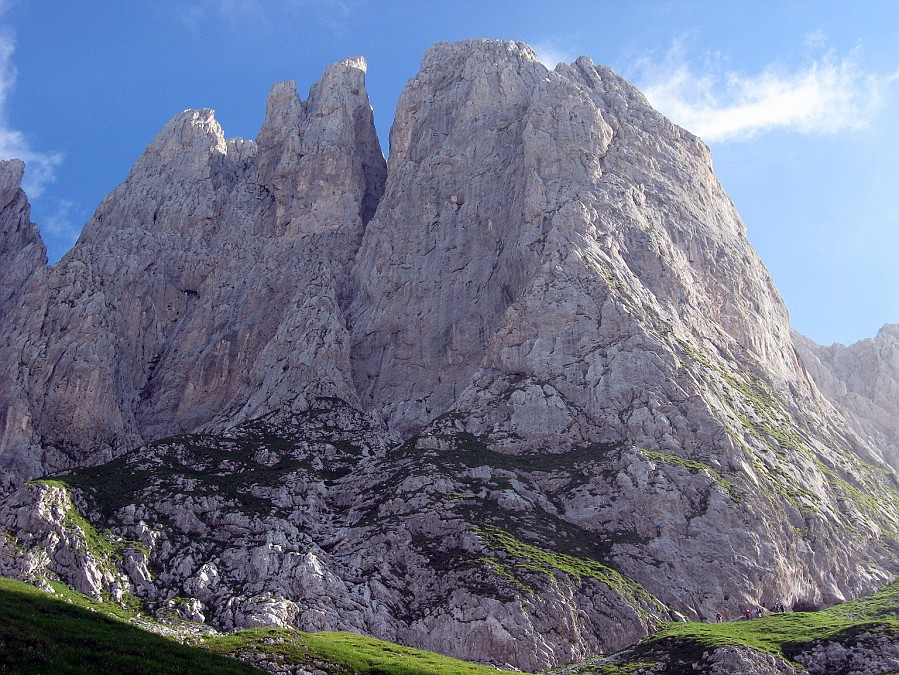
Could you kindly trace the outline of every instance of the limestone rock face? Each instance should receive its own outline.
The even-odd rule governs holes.
[[[874,339],[863,340],[849,346],[834,344],[828,347],[818,345],[795,332],[794,340],[804,365],[825,397],[844,413],[855,429],[872,440],[874,446],[882,452],[883,456],[895,469],[899,470],[899,324],[883,326]]]
[[[354,372],[361,396],[403,430],[417,429],[454,404],[480,367],[512,374],[529,373],[561,383],[585,412],[606,416],[608,397],[596,397],[602,348],[666,324],[734,353],[747,352],[783,383],[800,379],[790,343],[787,313],[764,268],[749,245],[736,212],[712,174],[709,152],[702,143],[655,112],[635,88],[586,58],[548,72],[525,44],[478,41],[432,47],[400,100],[392,133],[389,177],[381,208],[367,230],[353,273],[357,291],[349,311],[354,339]],[[561,413],[552,424],[528,414],[533,426],[554,436],[571,425]],[[628,348],[632,368],[654,367]]]
[[[366,233],[353,271],[356,293],[348,315],[354,337],[353,366],[361,400],[424,450],[447,452],[470,448],[513,456],[554,455],[561,466],[582,450],[600,471],[574,483],[530,477],[564,520],[590,531],[611,529],[650,537],[635,548],[622,541],[611,548],[615,565],[662,595],[691,596],[694,604],[677,608],[691,616],[710,615],[728,593],[714,581],[723,565],[740,578],[740,585],[820,603],[833,602],[846,592],[820,576],[823,564],[853,576],[854,555],[832,549],[822,557],[804,533],[815,529],[814,542],[838,541],[858,501],[841,496],[847,486],[877,483],[878,453],[853,436],[832,406],[821,408],[793,349],[786,311],[766,271],[748,244],[742,224],[712,172],[709,152],[701,142],[654,111],[635,88],[585,57],[547,72],[525,45],[477,41],[432,47],[401,99],[394,128],[386,193]],[[880,509],[868,521],[876,538],[895,517]],[[647,545],[659,567],[644,577]],[[521,496],[517,488],[501,502],[512,511]],[[895,475],[880,487],[894,499]]]
[[[140,541],[158,576],[144,577],[139,556],[123,555],[100,584],[125,584],[145,599],[222,628],[276,624],[312,630],[348,629],[489,663],[538,670],[623,647],[670,617],[700,619],[761,604],[825,605],[875,589],[899,570],[899,485],[881,450],[822,398],[790,333],[787,311],[712,170],[710,153],[699,139],[660,116],[633,86],[585,57],[549,72],[525,44],[479,40],[433,46],[399,101],[386,168],[375,136],[360,58],[331,65],[303,102],[290,82],[274,86],[256,143],[226,138],[209,110],[186,111],[173,119],[99,208],[73,251],[54,267],[44,267],[22,194],[8,187],[3,260],[12,260],[0,336],[1,459],[7,500],[0,525],[16,541],[40,541],[51,525],[19,520],[17,513],[47,497],[23,480],[56,471],[85,518],[118,541]],[[59,535],[41,566],[11,552],[17,567],[77,578],[63,552],[74,539]],[[747,659],[755,655],[721,654],[720,670]]]
[[[3,338],[0,349],[0,494],[23,479],[43,473],[39,440],[34,433],[31,421],[32,413],[24,396],[20,351],[33,339],[29,334],[33,326],[23,327],[19,322],[27,321],[35,306],[40,306],[45,267],[47,262],[46,249],[40,237],[37,225],[30,221],[30,206],[21,187],[25,164],[17,159],[0,162],[0,285],[0,334]],[[31,281],[39,296],[25,290]]]
[[[20,295],[28,300],[11,310],[3,329],[4,356],[15,354],[3,368],[2,407],[12,410],[4,421],[2,457],[9,476],[38,475],[35,457],[45,470],[102,459],[140,442],[208,425],[223,425],[280,408],[303,407],[307,391],[354,400],[349,361],[349,341],[339,307],[349,265],[382,187],[385,171],[364,86],[365,61],[352,59],[330,66],[305,102],[299,99],[293,82],[274,86],[258,143],[226,138],[210,110],[186,111],[173,118],[147,148],[123,184],[110,193],[87,224],[77,245],[58,265],[37,271]],[[24,208],[24,196],[13,187],[6,200],[5,223]],[[10,241],[25,255],[39,245]]]
[[[0,161],[0,321],[4,321],[6,316],[12,309],[7,303],[15,303],[19,292],[29,276],[46,264],[46,249],[41,240],[37,226],[30,221],[30,207],[21,186],[25,165],[19,160]]]

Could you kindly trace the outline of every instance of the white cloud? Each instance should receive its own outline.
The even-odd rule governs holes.
[[[822,29],[818,29],[809,33],[804,37],[803,44],[807,49],[823,49],[827,47],[828,40],[826,32]]]
[[[324,24],[333,30],[341,30],[344,22],[351,14],[349,0],[195,0],[189,4],[178,6],[177,12],[180,20],[195,28],[201,28],[207,20],[223,20],[236,30],[245,30],[249,27],[254,26],[260,29],[266,29],[274,21],[293,20],[310,17]]]
[[[645,60],[638,65],[635,79],[651,103],[675,122],[709,142],[747,139],[764,132],[780,128],[805,133],[827,133],[864,128],[882,104],[882,90],[892,81],[892,75],[884,76],[867,73],[858,65],[854,54],[839,59],[832,51],[808,61],[801,68],[790,70],[776,64],[767,65],[760,73],[752,75],[724,69],[720,55],[709,56],[700,72],[686,59],[680,46],[676,44],[661,64],[652,64]],[[823,37],[815,36],[811,41],[819,45]]]
[[[15,83],[16,71],[12,63],[12,55],[14,51],[14,39],[12,33],[4,27],[0,27],[0,159],[18,158],[25,162],[26,168],[23,186],[29,198],[33,199],[41,194],[45,186],[55,179],[55,170],[62,160],[62,155],[55,152],[40,152],[33,150],[22,132],[10,127],[7,119],[6,105],[9,94]]]
[[[49,215],[45,215],[41,221],[41,230],[56,247],[68,250],[76,241],[82,228],[73,224],[74,211],[77,205],[72,201],[65,199],[53,199],[54,209]]]
[[[532,46],[537,55],[540,62],[550,70],[554,69],[558,63],[571,63],[578,57],[570,51],[560,48],[551,41],[536,42]]]

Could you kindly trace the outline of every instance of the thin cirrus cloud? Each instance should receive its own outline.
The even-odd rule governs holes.
[[[263,28],[270,26],[274,21],[294,20],[301,16],[309,16],[332,28],[341,28],[341,22],[350,16],[350,0],[195,0],[189,3],[175,3],[177,17],[183,22],[195,28],[200,27],[208,20],[213,19],[225,20],[234,30],[245,30],[250,27]]]
[[[687,60],[679,46],[674,46],[662,64],[652,64],[645,60],[638,64],[636,80],[652,105],[681,126],[698,135],[708,142],[720,142],[745,140],[775,129],[786,129],[802,133],[829,133],[865,128],[882,105],[884,89],[897,78],[897,74],[880,75],[864,72],[852,54],[840,59],[831,51],[792,70],[773,64],[754,75],[723,70],[710,58],[701,73]]]
[[[550,70],[554,69],[558,63],[569,63],[575,60],[577,56],[569,51],[560,48],[550,41],[536,42],[532,46],[537,55],[539,61]]]
[[[6,111],[6,104],[10,93],[15,83],[16,71],[11,59],[15,48],[14,35],[7,29],[0,26],[0,159],[20,159],[25,162],[26,168],[23,187],[31,199],[38,197],[43,191],[46,185],[54,181],[56,169],[62,161],[62,155],[57,152],[40,152],[33,149],[22,132],[10,126]]]
[[[43,217],[40,224],[41,233],[48,237],[48,248],[51,242],[58,248],[68,249],[74,244],[80,233],[81,227],[74,225],[77,207],[74,202],[66,199],[53,199],[52,204],[52,210]]]

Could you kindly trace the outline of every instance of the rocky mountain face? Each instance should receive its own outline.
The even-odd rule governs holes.
[[[828,604],[878,587],[899,568],[899,484],[883,459],[896,451],[895,436],[869,437],[844,418],[789,328],[787,311],[713,172],[707,147],[652,109],[635,87],[585,57],[549,72],[523,43],[471,41],[433,46],[399,101],[386,168],[374,130],[360,58],[331,65],[303,102],[292,83],[274,86],[256,142],[225,138],[210,110],[180,113],[153,140],[124,183],[104,200],[71,253],[49,268],[20,187],[21,163],[2,164],[0,379],[3,485],[0,571],[35,580],[55,574],[90,594],[136,595],[146,602],[222,628],[269,624],[348,629],[473,660],[535,670],[622,647],[674,615],[706,619],[721,608],[779,601],[804,607]]]
[[[125,182],[106,197],[87,225],[76,247],[57,266],[40,266],[32,254],[18,275],[18,289],[3,311],[0,409],[5,410],[2,458],[7,485],[68,466],[100,461],[142,442],[216,423],[226,425],[280,408],[307,407],[306,395],[336,395],[354,401],[349,355],[350,343],[339,305],[347,294],[349,268],[384,182],[385,169],[364,87],[364,62],[355,58],[330,66],[304,103],[290,82],[273,87],[257,142],[226,140],[211,110],[185,111],[169,122],[138,160]],[[3,216],[26,218],[21,191]],[[37,233],[15,254],[23,259]],[[18,185],[13,179],[4,190],[15,195]]]
[[[863,340],[847,347],[840,344],[823,347],[800,335],[794,333],[794,343],[805,367],[812,376],[820,390],[846,417],[857,432],[870,440],[874,446],[882,449],[884,458],[895,469],[899,470],[899,324],[884,325],[874,339]]]

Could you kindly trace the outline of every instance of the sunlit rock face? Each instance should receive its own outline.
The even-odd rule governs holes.
[[[852,424],[855,430],[868,439],[894,469],[899,469],[899,324],[887,324],[881,329],[875,338],[860,341],[847,347],[838,343],[825,348],[794,332],[794,342],[804,365],[828,400],[840,410]]]
[[[347,291],[347,272],[383,186],[385,170],[364,86],[365,62],[357,57],[330,66],[303,102],[291,82],[274,85],[257,142],[226,138],[210,110],[186,111],[173,118],[150,144],[125,181],[102,201],[74,249],[56,266],[38,268],[17,283],[16,295],[3,326],[4,361],[2,407],[8,410],[1,458],[15,480],[73,464],[95,462],[151,439],[213,425],[224,426],[277,409],[304,408],[307,395],[339,395],[353,401],[348,335],[339,306]],[[22,193],[3,213],[7,220],[22,210]],[[27,242],[18,244],[21,258],[30,250]]]
[[[655,112],[635,87],[585,57],[549,72],[524,43],[477,40],[432,46],[399,101],[386,167],[374,131],[361,58],[331,65],[304,102],[292,82],[274,85],[257,141],[226,140],[211,111],[185,111],[170,122],[93,216],[73,251],[49,268],[19,185],[19,165],[0,165],[3,230],[0,365],[3,481],[9,496],[0,510],[0,530],[50,553],[26,559],[11,549],[8,569],[72,577],[78,539],[55,514],[69,502],[118,539],[142,544],[81,584],[93,592],[127,587],[154,603],[187,597],[185,617],[225,628],[270,624],[353,630],[474,660],[535,670],[622,647],[678,613],[696,619],[760,604],[825,605],[874,588],[896,571],[899,491],[884,450],[848,423],[790,332],[787,311],[712,170],[710,153],[700,140]],[[64,469],[72,499],[24,480]]]

